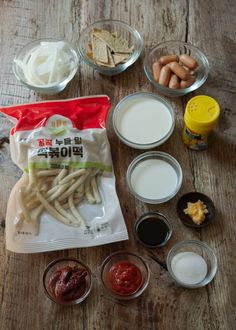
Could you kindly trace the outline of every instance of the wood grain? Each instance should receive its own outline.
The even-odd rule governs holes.
[[[83,63],[79,66],[78,74],[65,90],[55,98],[62,99],[95,94],[108,94],[111,100],[112,105],[107,124],[108,134],[112,152],[117,183],[117,191],[130,237],[129,241],[94,248],[74,249],[40,254],[28,255],[11,253],[5,250],[5,217],[7,201],[12,188],[22,172],[11,162],[9,145],[6,141],[0,147],[0,330],[42,329],[117,330],[123,329],[162,330],[174,329],[179,330],[235,330],[236,286],[235,261],[236,254],[235,225],[234,213],[236,177],[236,157],[235,153],[236,127],[235,102],[236,86],[235,58],[236,44],[235,28],[236,24],[236,1],[184,0],[175,1],[169,0],[114,0],[110,1],[74,0],[1,0],[0,5],[0,18],[1,22],[0,39],[0,101],[2,105],[33,102],[39,100],[52,99],[56,96],[44,96],[29,90],[16,80],[11,69],[14,56],[19,49],[29,41],[42,37],[64,38],[74,45],[78,43],[80,32],[87,26],[95,21],[106,18],[120,19],[130,24],[140,32],[144,40],[144,45],[141,57],[132,67],[122,74],[112,77],[102,76]],[[176,116],[176,127],[170,139],[158,149],[169,153],[179,160],[184,172],[183,186],[177,196],[167,203],[155,206],[142,203],[134,199],[129,193],[125,177],[126,170],[131,160],[142,152],[127,147],[117,139],[112,128],[111,117],[114,106],[122,97],[137,91],[157,91],[148,83],[142,68],[142,61],[146,53],[156,44],[165,40],[181,40],[191,42],[202,50],[209,59],[211,70],[207,82],[195,93],[182,98],[168,100],[173,106]],[[169,249],[178,241],[186,239],[199,239],[210,245],[217,255],[219,269],[214,281],[205,288],[194,290],[188,290],[175,285],[167,271],[149,257],[149,251],[136,243],[133,237],[133,223],[142,213],[151,210],[158,210],[168,217],[173,227],[173,236],[167,246],[154,251],[160,259],[165,260]],[[92,292],[85,302],[79,306],[64,308],[54,304],[45,297],[42,285],[42,272],[49,261],[62,256],[74,256],[82,260],[90,266],[94,274],[94,284]],[[125,249],[136,252],[143,256],[150,266],[151,272],[150,284],[146,292],[139,298],[130,302],[115,301],[102,288],[99,276],[100,266],[105,257],[115,250]],[[181,140],[184,107],[192,95],[207,94],[217,99],[221,107],[221,117],[215,136],[214,143],[209,150],[202,152],[194,152],[186,149]],[[176,204],[179,197],[188,191],[200,191],[211,197],[217,208],[216,218],[213,224],[200,231],[196,231],[183,226],[176,215]],[[11,125],[8,120],[0,116],[0,138],[8,136]]]

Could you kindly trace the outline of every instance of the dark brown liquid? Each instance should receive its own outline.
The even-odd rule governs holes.
[[[137,226],[136,229],[137,235],[140,241],[147,245],[152,246],[156,246],[161,244],[167,240],[169,233],[170,230],[166,223],[161,219],[151,217],[141,221]]]

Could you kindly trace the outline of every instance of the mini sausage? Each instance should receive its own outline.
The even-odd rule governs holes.
[[[156,62],[154,62],[152,67],[153,71],[153,74],[154,80],[158,82],[159,80],[160,72],[162,68],[162,64],[158,61]]]
[[[192,57],[188,55],[184,54],[182,56],[181,54],[179,58],[180,60],[183,64],[184,65],[189,68],[189,69],[194,70],[198,65],[197,61]]]
[[[190,73],[190,75],[194,75],[195,74],[195,70],[191,70],[187,67],[183,65],[182,65],[184,69]]]
[[[189,87],[194,83],[196,79],[195,76],[189,76],[191,77],[187,80],[181,80],[180,85],[180,87],[181,89]]]
[[[191,70],[180,61],[178,63],[187,71],[192,75],[196,72],[193,70]]]
[[[162,67],[160,74],[159,80],[159,84],[167,87],[169,84],[171,73],[171,71],[169,67],[167,66],[163,66],[165,67]]]
[[[180,79],[184,80],[188,80],[190,77],[191,76],[189,72],[182,67],[184,66],[182,66],[176,62],[172,62],[168,64],[168,65],[172,72],[176,74]]]
[[[175,89],[179,89],[180,87],[179,78],[174,74],[172,74],[169,82],[169,88]]]
[[[168,55],[160,57],[159,62],[164,65],[169,63],[172,62],[177,61],[178,63],[179,57],[176,55]]]

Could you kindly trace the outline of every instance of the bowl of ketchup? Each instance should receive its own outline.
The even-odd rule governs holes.
[[[144,260],[139,256],[131,252],[125,251],[119,251],[112,254],[105,259],[102,264],[101,269],[101,279],[104,286],[111,295],[118,299],[127,300],[133,299],[141,295],[147,287],[149,282],[150,277],[150,273],[149,268]]]
[[[44,272],[43,279],[43,283],[46,295],[53,301],[62,305],[73,305],[81,303],[89,294],[91,290],[92,284],[92,278],[90,268],[77,259],[68,257],[69,258],[62,258],[54,260],[48,264]]]

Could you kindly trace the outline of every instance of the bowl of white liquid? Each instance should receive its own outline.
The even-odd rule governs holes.
[[[200,241],[190,240],[186,240],[178,243],[172,247],[168,254],[167,259],[167,267],[170,274],[173,279],[180,285],[187,288],[199,288],[204,286],[211,282],[215,275],[217,270],[217,260],[215,255],[212,249],[206,244]]]
[[[137,199],[150,204],[158,204],[166,202],[175,196],[179,190],[182,184],[182,170],[180,165],[176,159],[167,153],[155,151],[150,151],[140,155],[133,160],[130,164],[127,171],[127,180],[130,191]]]
[[[131,147],[138,149],[150,149],[158,146],[164,143],[171,135],[174,129],[175,123],[175,114],[170,104],[166,100],[155,94],[144,92],[140,92],[129,95],[122,99],[117,105],[114,110],[112,119],[115,132],[122,142]]]

